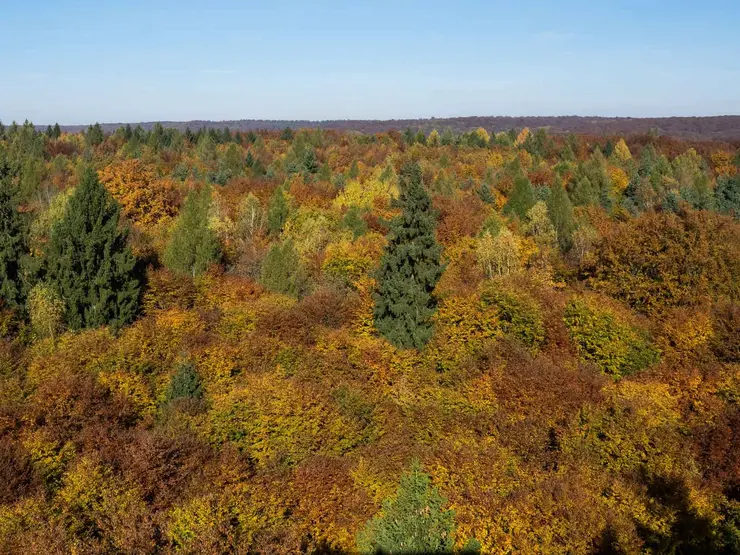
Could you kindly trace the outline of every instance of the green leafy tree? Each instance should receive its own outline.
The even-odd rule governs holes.
[[[441,142],[441,138],[439,132],[434,128],[427,139],[427,145],[431,147],[436,147],[440,146]]]
[[[433,332],[431,318],[437,308],[433,291],[443,272],[443,267],[440,262],[441,248],[435,239],[436,215],[432,207],[431,200],[423,185],[421,167],[416,163],[410,163],[403,167],[400,182],[400,196],[397,203],[403,210],[402,215],[392,219],[387,246],[377,275],[378,289],[375,298],[374,319],[379,332],[395,345],[402,348],[420,348],[430,339]]]
[[[568,250],[572,244],[572,235],[575,228],[575,221],[573,213],[573,207],[567,192],[564,188],[561,181],[557,180],[553,185],[547,201],[548,214],[557,233],[557,238],[560,249],[564,252]]]
[[[527,212],[526,221],[523,226],[524,234],[534,239],[539,248],[544,249],[554,248],[557,243],[557,232],[549,217],[547,205],[544,201],[539,201]]]
[[[25,232],[23,222],[13,197],[10,182],[10,168],[0,162],[0,298],[10,306],[17,307],[22,304],[21,269],[21,261],[26,252]]]
[[[573,183],[570,196],[573,202],[576,206],[591,205],[595,205],[599,203],[599,190],[594,186],[589,178],[584,176]]]
[[[342,220],[342,225],[352,231],[353,235],[355,239],[367,233],[368,229],[368,225],[366,221],[363,217],[362,209],[353,205],[347,211]]]
[[[735,217],[740,218],[740,175],[736,175],[732,177],[725,176],[719,179],[715,193],[717,209],[721,212],[735,215]]]
[[[289,214],[289,204],[283,187],[278,187],[273,194],[268,205],[268,230],[271,235],[278,236],[283,230]]]
[[[220,248],[217,235],[209,226],[209,216],[211,205],[211,188],[207,186],[199,190],[192,190],[188,195],[180,214],[177,219],[164,259],[165,265],[171,270],[177,273],[191,275],[195,277],[203,272],[213,263],[219,260]]]
[[[305,291],[305,279],[301,271],[299,256],[295,248],[292,240],[288,240],[281,244],[273,245],[263,261],[260,279],[261,284],[267,289],[276,292],[294,296],[300,296]]]
[[[524,219],[529,209],[533,207],[536,201],[535,193],[529,180],[526,176],[519,174],[514,180],[514,186],[512,192],[503,208],[503,213],[508,215],[512,214],[517,216],[521,219]]]
[[[381,513],[369,521],[356,538],[359,552],[371,554],[415,554],[452,553],[456,525],[454,511],[445,509],[447,501],[432,483],[430,478],[423,470],[419,462],[415,460],[410,470],[401,477],[396,497],[384,502]]]
[[[59,296],[53,288],[43,283],[39,283],[29,292],[28,299],[28,311],[32,330],[35,336],[39,338],[51,338],[53,342],[56,337],[63,329],[64,307],[64,302]]]
[[[140,283],[134,272],[136,261],[127,243],[128,229],[119,227],[120,207],[99,180],[94,170],[89,168],[84,170],[80,184],[69,199],[65,215],[52,229],[46,257],[47,280],[65,301],[65,315],[68,326],[73,329],[110,325],[116,328],[127,324],[135,317],[138,307]]]

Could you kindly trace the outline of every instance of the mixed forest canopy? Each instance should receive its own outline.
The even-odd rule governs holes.
[[[651,133],[625,135],[550,134],[545,130],[480,128],[463,132],[442,126],[373,133],[312,129],[250,130],[122,126],[112,132],[96,124],[73,134],[56,125],[41,131],[29,123],[0,125],[0,553],[401,553],[740,554],[740,151],[736,143],[680,140]]]

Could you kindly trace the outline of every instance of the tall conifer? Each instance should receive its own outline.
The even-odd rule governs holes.
[[[575,221],[573,213],[573,207],[567,192],[564,188],[561,181],[557,180],[551,188],[551,192],[547,201],[548,214],[554,226],[557,233],[557,240],[562,251],[568,250],[572,243],[572,234],[575,228]]]
[[[22,297],[20,261],[25,252],[25,237],[23,223],[12,194],[10,182],[10,168],[0,160],[0,298],[10,306],[19,306],[22,302]]]
[[[401,175],[399,205],[404,212],[392,220],[387,245],[377,277],[378,285],[374,314],[375,324],[380,333],[397,346],[403,348],[421,348],[430,338],[433,332],[431,318],[436,308],[436,300],[433,294],[434,289],[443,272],[443,267],[440,262],[441,248],[435,237],[436,217],[429,196],[423,187],[421,169],[417,163],[405,165]]]
[[[88,168],[84,173],[80,183],[69,200],[65,215],[52,229],[47,254],[47,280],[55,286],[65,303],[65,315],[68,326],[72,329],[109,325],[119,327],[133,320],[138,308],[140,284],[134,273],[136,260],[127,244],[127,230],[119,228],[120,206],[100,182],[94,170]]]

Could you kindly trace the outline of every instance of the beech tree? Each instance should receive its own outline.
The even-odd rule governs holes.
[[[431,318],[437,308],[433,291],[443,272],[443,267],[440,262],[441,248],[435,239],[436,215],[432,208],[430,197],[423,187],[421,168],[416,162],[405,166],[401,173],[399,206],[403,209],[403,213],[392,220],[387,245],[377,277],[378,284],[374,312],[375,324],[380,333],[395,345],[402,348],[421,348],[431,338],[432,332]]]
[[[120,206],[100,182],[94,170],[89,168],[84,171],[80,184],[70,198],[64,217],[53,227],[47,253],[47,279],[56,289],[65,303],[65,315],[69,328],[76,329],[108,325],[119,327],[132,321],[138,309],[140,283],[134,272],[136,261],[127,243],[128,229],[119,227]]]

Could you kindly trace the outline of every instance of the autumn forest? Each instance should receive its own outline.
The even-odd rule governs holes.
[[[740,554],[740,143],[702,140],[687,141],[651,133],[622,136],[550,133],[547,129],[416,129],[371,133],[325,129],[243,130],[123,126],[112,132],[95,125],[78,132],[0,123],[0,553],[249,553]]]

